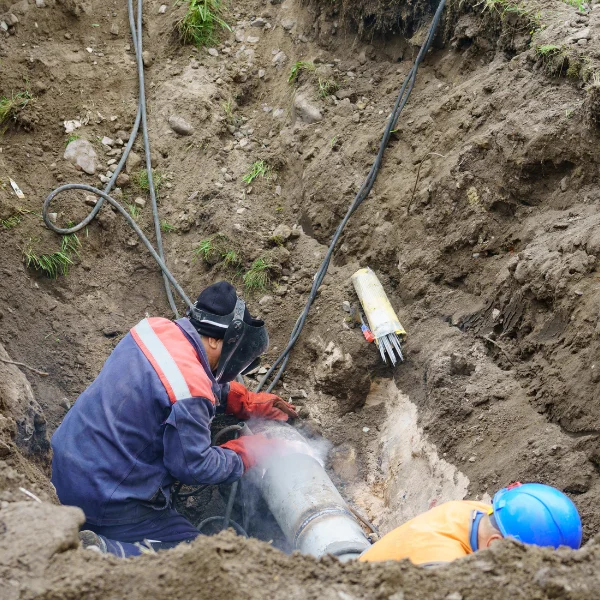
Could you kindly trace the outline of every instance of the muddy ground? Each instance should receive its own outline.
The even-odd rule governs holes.
[[[396,129],[372,194],[350,221],[278,392],[302,406],[304,432],[331,441],[328,467],[341,492],[386,531],[437,503],[456,498],[485,498],[513,480],[546,482],[567,492],[582,512],[586,541],[598,532],[600,486],[598,313],[598,161],[600,4],[577,8],[556,0],[504,10],[511,2],[450,2],[433,48],[420,70],[413,95]],[[211,580],[211,596],[231,595],[232,584],[249,597],[267,588],[273,597],[391,598],[592,597],[599,558],[594,544],[578,553],[526,550],[511,543],[430,574],[406,565],[369,567],[287,557],[256,542],[233,543],[229,537],[200,540],[190,547],[122,563],[76,551],[76,514],[36,503],[21,488],[45,501],[57,503],[49,482],[49,436],[82,390],[92,381],[116,342],[145,314],[171,316],[157,267],[122,219],[106,206],[79,237],[81,246],[68,275],[51,280],[23,265],[24,251],[55,252],[61,239],[46,229],[39,216],[44,197],[61,182],[100,184],[133,124],[137,103],[137,81],[125,5],[99,0],[93,2],[1,1],[0,16],[9,31],[0,35],[0,96],[27,90],[34,96],[0,139],[0,341],[6,352],[0,355],[0,574],[15,598],[141,595],[167,588],[179,598]],[[229,278],[243,291],[243,275],[256,258],[271,264],[269,289],[245,293],[254,312],[265,315],[273,338],[267,363],[283,349],[334,230],[369,169],[401,81],[410,68],[431,17],[432,2],[257,2],[232,2],[227,17],[233,28],[212,51],[179,45],[172,28],[184,8],[152,2],[145,5],[146,74],[152,161],[162,180],[159,205],[168,264],[190,296],[217,279]],[[393,369],[383,365],[376,351],[348,321],[343,302],[356,302],[349,276],[367,264],[378,273],[408,334],[405,363]],[[153,230],[148,195],[136,182],[140,167],[132,161],[116,195],[137,208],[137,221],[147,233]],[[72,134],[91,141],[99,157],[95,175],[85,174],[62,157]],[[69,192],[52,205],[59,225],[82,219],[90,209],[81,195]],[[210,237],[240,257],[232,267],[217,256],[194,253]],[[247,184],[241,179],[258,159],[273,167],[272,175]],[[191,135],[179,136],[168,124],[175,115],[194,127]],[[315,64],[290,84],[290,70],[298,60]],[[9,176],[24,190],[24,201],[12,194]],[[64,130],[69,119],[83,124],[70,135]],[[4,363],[18,360],[46,374]]]

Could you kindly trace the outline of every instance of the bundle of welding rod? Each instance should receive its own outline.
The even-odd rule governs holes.
[[[375,342],[380,352],[382,359],[387,363],[388,358],[394,367],[399,360],[404,361],[401,344],[406,337],[406,333],[388,299],[383,287],[373,270],[364,267],[353,274],[352,281],[364,312],[368,321],[369,327],[375,338]]]

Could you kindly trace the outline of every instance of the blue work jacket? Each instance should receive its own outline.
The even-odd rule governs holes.
[[[173,322],[163,318],[149,318],[140,322],[118,343],[95,380],[79,397],[53,436],[52,480],[62,504],[78,506],[84,511],[88,523],[99,526],[134,523],[170,506],[171,486],[175,479],[190,485],[228,483],[240,478],[244,469],[241,458],[234,451],[211,446],[210,424],[229,386],[220,387],[212,375],[200,337],[186,317]]]

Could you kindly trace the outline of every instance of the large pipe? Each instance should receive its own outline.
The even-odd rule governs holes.
[[[341,560],[356,558],[369,547],[370,543],[362,529],[319,461],[310,454],[310,448],[304,438],[294,429],[281,423],[267,422],[252,425],[252,430],[272,438],[277,437],[294,441],[299,453],[272,456],[262,461],[254,471],[256,483],[286,538],[293,548],[303,553],[319,557],[329,554],[336,556]]]

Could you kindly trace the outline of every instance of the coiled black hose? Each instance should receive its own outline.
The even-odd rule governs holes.
[[[151,163],[151,152],[148,132],[144,74],[142,54],[142,0],[137,1],[137,25],[134,17],[133,0],[128,0],[128,12],[131,34],[136,57],[139,85],[139,94],[138,109],[133,128],[118,165],[106,186],[103,193],[91,186],[83,186],[79,184],[67,184],[59,187],[48,196],[43,205],[42,216],[47,227],[58,234],[65,235],[71,234],[81,230],[93,220],[100,210],[105,199],[114,207],[120,207],[119,203],[108,195],[116,181],[124,166],[137,136],[141,122],[150,196],[151,200],[156,241],[158,252],[150,251],[150,242],[124,210],[119,210],[125,217],[161,267],[166,291],[170,307],[178,319],[179,313],[172,294],[170,284],[173,284],[177,292],[189,307],[190,301],[167,269],[165,262],[155,188]],[[65,191],[77,189],[92,192],[100,197],[93,209],[80,223],[68,228],[58,228],[50,219],[48,215],[49,206],[56,195]]]

